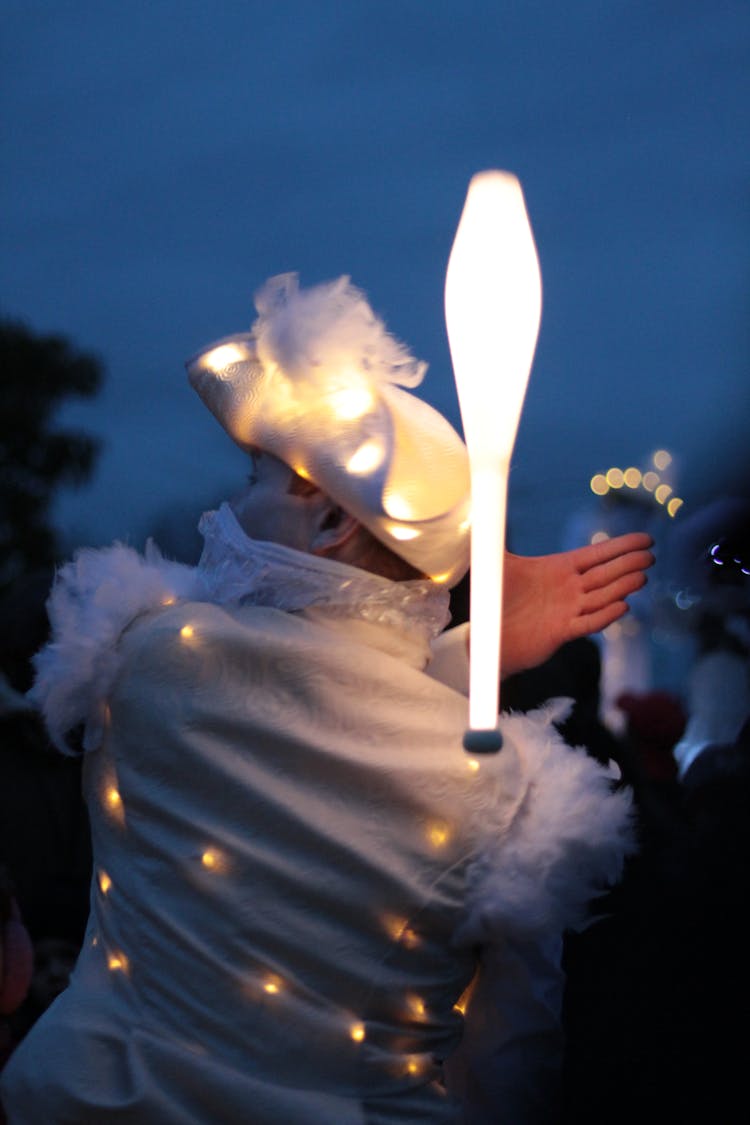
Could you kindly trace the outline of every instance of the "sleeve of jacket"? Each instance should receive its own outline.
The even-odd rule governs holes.
[[[603,767],[580,748],[569,747],[553,725],[566,713],[566,701],[556,700],[532,715],[501,716],[504,746],[499,755],[518,758],[517,797],[507,818],[492,816],[493,805],[483,806],[477,826],[476,853],[468,868],[466,910],[454,936],[455,944],[480,950],[480,967],[466,1008],[463,1040],[447,1067],[449,1086],[465,1100],[465,1121],[471,1125],[483,1125],[506,1120],[516,1125],[537,1125],[554,1122],[559,1111],[562,1052],[561,1009],[564,977],[560,963],[564,931],[585,926],[591,918],[591,903],[620,877],[626,855],[635,849],[631,794],[618,785],[615,771]]]
[[[549,1125],[559,1119],[563,1049],[561,1014],[564,977],[561,965],[562,940],[556,935],[523,942],[507,941],[482,947],[480,966],[466,1004],[464,1034],[460,1046],[447,1062],[445,1072],[448,1089],[463,1102],[465,1125],[493,1125],[502,1120],[518,1125]]]

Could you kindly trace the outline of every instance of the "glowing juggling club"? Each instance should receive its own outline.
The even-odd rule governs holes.
[[[472,493],[469,728],[464,737],[464,747],[471,752],[494,752],[503,745],[498,725],[505,533],[509,467],[539,330],[541,311],[541,280],[537,254],[520,184],[514,175],[492,169],[472,177],[449,259],[445,289],[446,324],[464,432],[470,459]]]

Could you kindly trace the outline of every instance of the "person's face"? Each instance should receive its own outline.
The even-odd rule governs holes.
[[[246,534],[253,539],[272,542],[304,551],[312,549],[328,500],[324,493],[301,479],[282,461],[267,453],[254,452],[250,454],[251,467],[245,487],[229,501],[231,509]]]

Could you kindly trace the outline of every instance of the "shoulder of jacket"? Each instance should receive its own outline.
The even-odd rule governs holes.
[[[50,627],[50,640],[34,658],[35,680],[29,695],[31,702],[41,710],[53,743],[65,753],[71,752],[64,736],[79,724],[92,722],[95,712],[107,696],[118,669],[117,643],[124,629],[139,615],[182,600],[201,597],[200,581],[195,568],[165,559],[151,543],[143,556],[130,547],[117,543],[105,549],[83,549],[58,572],[47,605]],[[83,745],[89,749],[94,734],[90,730]]]

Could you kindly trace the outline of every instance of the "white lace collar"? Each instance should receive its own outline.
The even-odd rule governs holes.
[[[204,513],[198,526],[204,541],[204,548],[198,566],[198,574],[210,600],[220,604],[235,602],[271,607],[290,612],[300,612],[313,607],[335,618],[353,618],[420,634],[428,642],[435,638],[450,620],[448,591],[428,580],[395,582],[355,567],[268,542],[252,540],[244,533],[229,505],[225,502],[218,510]]]

